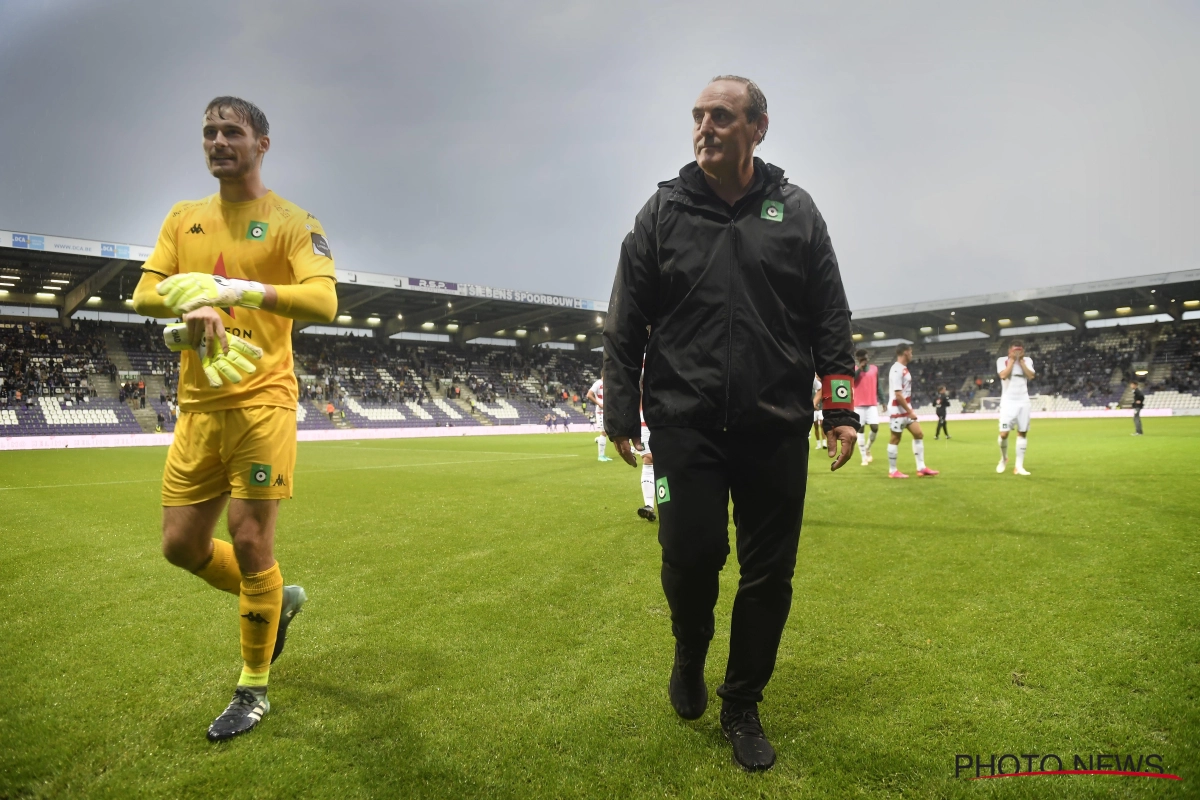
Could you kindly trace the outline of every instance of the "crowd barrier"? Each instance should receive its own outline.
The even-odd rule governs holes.
[[[424,438],[526,434],[553,435],[561,430],[549,430],[542,424],[413,428],[363,428],[297,431],[297,440],[303,442],[378,439]],[[78,449],[147,446],[168,446],[172,440],[172,433],[157,434],[105,434],[37,437],[0,437],[0,450]],[[1132,417],[1133,411],[1129,409],[1089,409],[1074,411],[1046,412],[1032,412],[1032,419],[1055,419]],[[947,421],[996,420],[995,415],[987,413],[947,414]],[[1141,413],[1144,418],[1183,415],[1187,413],[1168,409],[1146,409]],[[938,417],[931,414],[918,416],[920,422],[934,422]],[[576,426],[571,432],[590,431],[590,427]],[[881,415],[881,424],[887,425],[887,417]]]

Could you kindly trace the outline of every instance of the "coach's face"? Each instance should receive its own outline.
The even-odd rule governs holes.
[[[754,149],[765,133],[768,119],[765,114],[753,123],[747,119],[746,112],[749,101],[748,87],[739,81],[713,81],[702,91],[693,108],[693,142],[696,161],[704,172],[715,178],[736,173],[741,166],[752,159]]]
[[[203,143],[207,164],[211,174],[219,179],[234,179],[243,177],[258,167],[261,158],[269,148],[269,136],[257,136],[249,123],[226,109],[222,115],[220,109],[213,108],[204,118],[203,133]]]

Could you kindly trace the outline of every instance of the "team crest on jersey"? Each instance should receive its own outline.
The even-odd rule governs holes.
[[[271,486],[271,466],[263,464],[256,464],[251,465],[250,474],[250,484],[253,486]]]
[[[664,476],[656,480],[656,496],[659,504],[670,501],[670,491],[667,477]]]
[[[267,222],[251,221],[245,238],[249,240],[260,241],[265,240],[269,226]]]
[[[783,218],[784,206],[782,202],[770,200],[764,200],[760,215],[762,219],[776,222],[780,222]]]

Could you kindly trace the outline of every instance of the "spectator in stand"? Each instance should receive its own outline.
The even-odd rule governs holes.
[[[327,402],[325,410],[330,422],[334,422],[333,421],[334,414],[336,409],[332,402]]]

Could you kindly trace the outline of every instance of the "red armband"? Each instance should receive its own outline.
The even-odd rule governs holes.
[[[827,375],[822,378],[822,394],[823,410],[853,410],[853,387],[852,378],[848,375]]]

